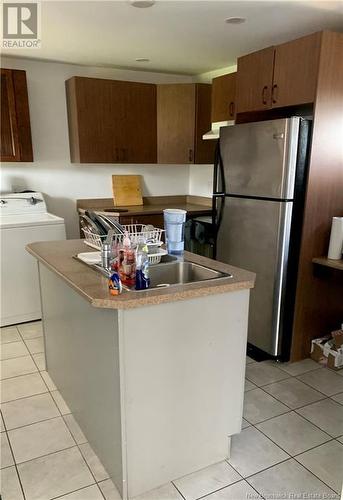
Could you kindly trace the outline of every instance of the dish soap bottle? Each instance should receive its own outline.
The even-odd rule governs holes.
[[[136,253],[136,282],[135,286],[136,290],[141,290],[148,289],[150,285],[149,271],[149,267],[148,248],[146,243],[144,239],[140,239],[137,246]]]
[[[118,272],[122,283],[130,287],[134,286],[135,284],[136,265],[135,262],[135,252],[132,247],[128,232],[125,232],[122,249],[119,252]]]

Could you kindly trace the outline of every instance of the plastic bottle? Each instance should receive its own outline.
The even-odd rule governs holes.
[[[135,255],[135,251],[132,247],[128,232],[125,232],[123,241],[123,245],[119,253],[119,257],[118,270],[120,278],[122,283],[128,286],[135,286],[136,264]]]
[[[149,267],[148,248],[146,243],[144,239],[140,239],[137,246],[136,251],[136,282],[135,286],[136,290],[143,290],[149,288],[150,283],[149,272]]]

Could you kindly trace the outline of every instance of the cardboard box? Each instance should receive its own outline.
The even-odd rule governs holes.
[[[316,339],[312,340],[311,347],[311,358],[315,361],[331,369],[335,370],[339,370],[343,368],[343,346],[341,343],[339,347],[336,347],[336,339],[332,335],[328,335],[321,338]]]
[[[343,329],[341,329],[339,330],[333,331],[332,334],[331,334],[336,348],[341,348],[339,347],[343,346]]]
[[[312,359],[320,364],[326,365],[327,361],[324,355],[324,345],[331,337],[332,336],[328,335],[321,338],[313,339],[311,345],[311,357]]]

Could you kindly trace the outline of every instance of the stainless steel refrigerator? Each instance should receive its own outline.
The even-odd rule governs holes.
[[[304,202],[306,187],[306,167],[310,141],[311,121],[298,117],[243,124],[222,128],[216,154],[213,203],[217,236],[216,247],[216,259],[255,272],[257,276],[255,288],[251,291],[248,337],[248,348],[256,358],[265,354],[288,360],[292,331],[294,304]]]

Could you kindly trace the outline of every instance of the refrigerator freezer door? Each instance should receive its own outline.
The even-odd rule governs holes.
[[[293,199],[294,185],[300,117],[292,118],[282,119],[243,124],[222,128],[220,132],[220,149],[224,167],[227,194],[233,194],[242,196],[280,199]]]
[[[242,198],[226,197],[223,217],[217,240],[217,260],[257,273],[256,284],[251,293],[249,319],[248,341],[253,345],[274,356],[281,354],[281,344],[283,317],[283,307],[290,229],[293,203]]]

